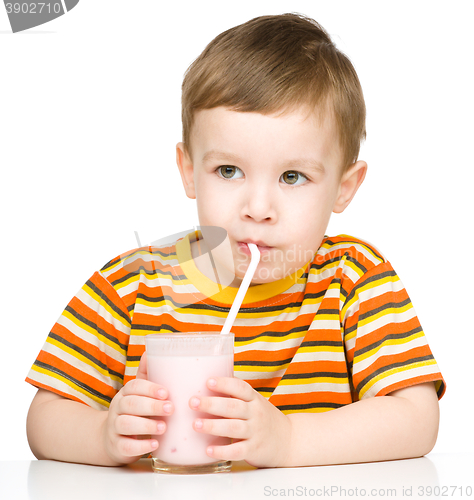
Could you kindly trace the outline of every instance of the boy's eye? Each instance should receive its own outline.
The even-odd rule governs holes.
[[[243,177],[242,176],[242,171],[237,167],[228,165],[224,165],[219,167],[218,168],[217,170],[221,177],[228,179],[237,178]]]
[[[281,180],[287,184],[292,185],[299,185],[305,182],[307,179],[304,175],[298,172],[294,171],[287,171],[282,174],[281,179]]]

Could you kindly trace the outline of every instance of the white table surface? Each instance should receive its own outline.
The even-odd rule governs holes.
[[[130,466],[109,468],[49,461],[0,461],[0,500],[43,500],[148,499],[231,499],[248,500],[270,498],[356,498],[365,497],[388,498],[453,497],[474,498],[474,453],[458,454],[438,454],[434,453],[422,458],[374,463],[279,469],[255,469],[242,462],[233,463],[232,472],[208,475],[173,475],[152,473],[150,460],[144,459]]]

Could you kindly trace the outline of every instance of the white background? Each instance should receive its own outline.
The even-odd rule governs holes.
[[[435,452],[468,451],[474,444],[472,427],[471,356],[474,330],[471,317],[473,272],[472,257],[473,116],[473,37],[469,1],[299,1],[179,2],[106,0],[81,2],[69,14],[24,33],[12,34],[4,8],[0,5],[0,35],[1,301],[2,323],[0,460],[33,458],[26,441],[25,422],[29,404],[36,390],[23,381],[49,331],[71,298],[91,275],[113,257],[137,246],[133,231],[138,231],[143,244],[198,224],[194,203],[185,197],[175,163],[175,144],[181,140],[180,109],[180,85],[186,68],[216,34],[259,15],[298,11],[318,20],[353,62],[364,89],[368,112],[366,141],[359,156],[370,164],[366,180],[346,213],[333,216],[327,234],[351,234],[373,243],[389,258],[406,287],[449,388],[441,403],[441,425]]]

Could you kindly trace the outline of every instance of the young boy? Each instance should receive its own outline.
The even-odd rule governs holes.
[[[196,199],[201,226],[223,228],[227,232],[227,254],[218,246],[213,252],[214,268],[228,272],[230,286],[221,285],[207,259],[200,259],[202,235],[192,233],[174,243],[159,248],[144,247],[112,260],[90,278],[61,314],[26,380],[39,388],[30,408],[27,425],[29,443],[36,457],[105,465],[129,464],[159,447],[157,440],[149,437],[167,432],[161,416],[172,415],[174,408],[166,387],[146,381],[145,335],[162,332],[220,331],[250,260],[248,243],[257,243],[262,258],[233,328],[235,335],[235,377],[209,379],[207,383],[216,397],[191,397],[190,406],[219,418],[195,420],[195,431],[234,438],[231,445],[210,447],[206,453],[216,459],[241,460],[262,468],[376,461],[422,456],[430,451],[436,442],[439,419],[438,399],[445,392],[445,384],[404,287],[388,261],[372,245],[349,236],[325,237],[331,212],[343,212],[364,180],[367,164],[357,160],[360,142],[365,136],[365,106],[358,78],[349,60],[335,48],[326,32],[315,21],[296,15],[262,16],[222,33],[213,40],[187,71],[183,84],[183,142],[177,145],[177,162],[187,196]]]

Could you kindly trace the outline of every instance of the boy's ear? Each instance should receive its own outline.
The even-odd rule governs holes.
[[[192,199],[196,199],[194,180],[194,170],[192,161],[183,142],[181,142],[176,145],[176,160],[180,173],[185,191],[187,196]]]
[[[342,213],[351,201],[365,178],[367,170],[367,163],[363,161],[357,161],[344,173],[340,181],[339,189],[337,198],[333,210],[336,213]]]

